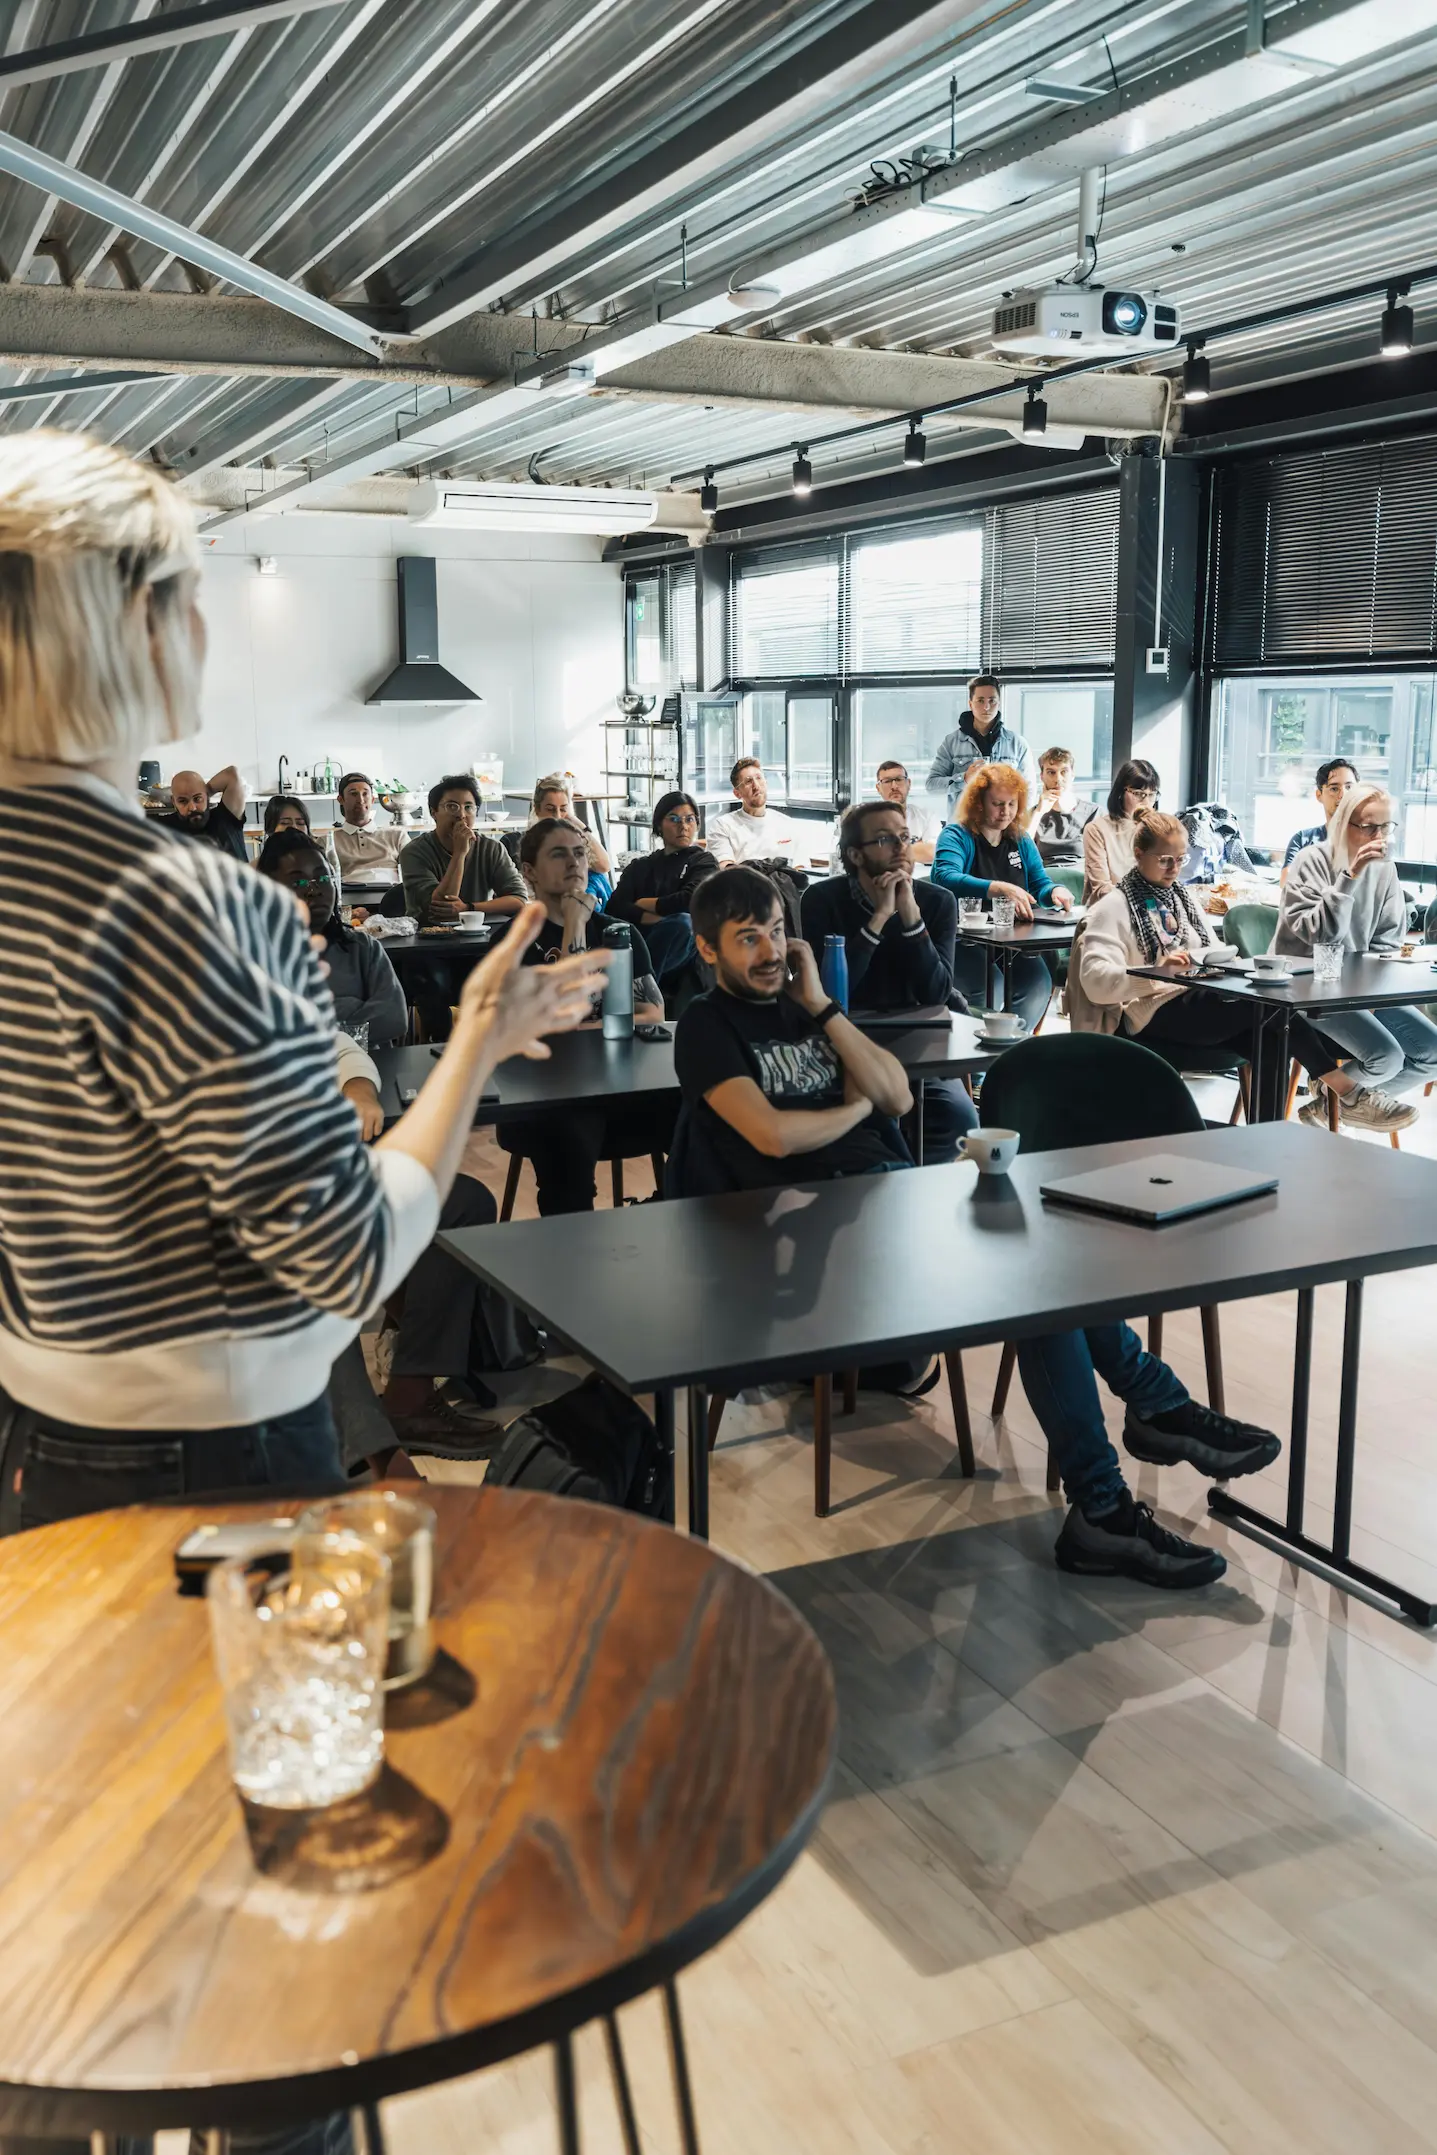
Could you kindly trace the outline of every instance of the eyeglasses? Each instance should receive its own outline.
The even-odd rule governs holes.
[[[1396,821],[1382,821],[1374,822],[1353,820],[1348,827],[1354,831],[1375,836],[1388,836],[1397,829]]]
[[[911,844],[911,835],[906,829],[897,833],[881,833],[860,842],[864,849],[875,848],[886,851],[902,850]]]
[[[296,879],[291,887],[302,896],[312,892],[328,889],[333,890],[333,879],[327,871],[321,870],[317,876]]]
[[[1179,868],[1185,863],[1187,856],[1185,852],[1180,854],[1159,854],[1151,857],[1155,859],[1157,864],[1164,868]]]

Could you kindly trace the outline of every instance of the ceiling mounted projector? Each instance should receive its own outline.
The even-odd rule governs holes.
[[[654,494],[604,488],[456,480],[419,483],[411,499],[408,514],[413,524],[436,528],[567,533],[617,536],[649,528],[657,520],[658,504]]]
[[[1152,295],[1091,285],[1058,284],[1015,292],[995,310],[991,343],[994,350],[1035,355],[1095,355],[1161,351],[1180,341],[1181,325],[1177,307]]]

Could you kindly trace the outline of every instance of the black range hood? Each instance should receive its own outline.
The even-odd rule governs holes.
[[[368,705],[429,707],[481,702],[482,698],[439,662],[436,563],[431,556],[397,558],[400,664],[384,678],[367,699]]]

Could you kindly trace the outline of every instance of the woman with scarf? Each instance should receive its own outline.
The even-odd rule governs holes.
[[[1223,1047],[1244,1054],[1251,1040],[1250,1018],[1244,1008],[1219,992],[1179,987],[1167,979],[1134,976],[1133,966],[1155,966],[1174,981],[1195,971],[1213,938],[1191,892],[1179,881],[1187,852],[1187,834],[1178,817],[1146,809],[1136,819],[1134,867],[1088,914],[1078,945],[1077,961],[1082,994],[1090,1004],[1119,1009],[1119,1030],[1157,1047]],[[1401,1105],[1363,1087],[1337,1067],[1338,1055],[1307,1020],[1294,1011],[1289,1026],[1290,1051],[1312,1080],[1328,1086],[1342,1100],[1344,1121],[1355,1126],[1386,1131],[1403,1123]]]

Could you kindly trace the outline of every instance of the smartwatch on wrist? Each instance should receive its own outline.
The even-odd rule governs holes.
[[[827,1003],[814,1017],[814,1022],[821,1027],[826,1026],[832,1017],[845,1015],[842,1007],[836,999],[830,999]]]

